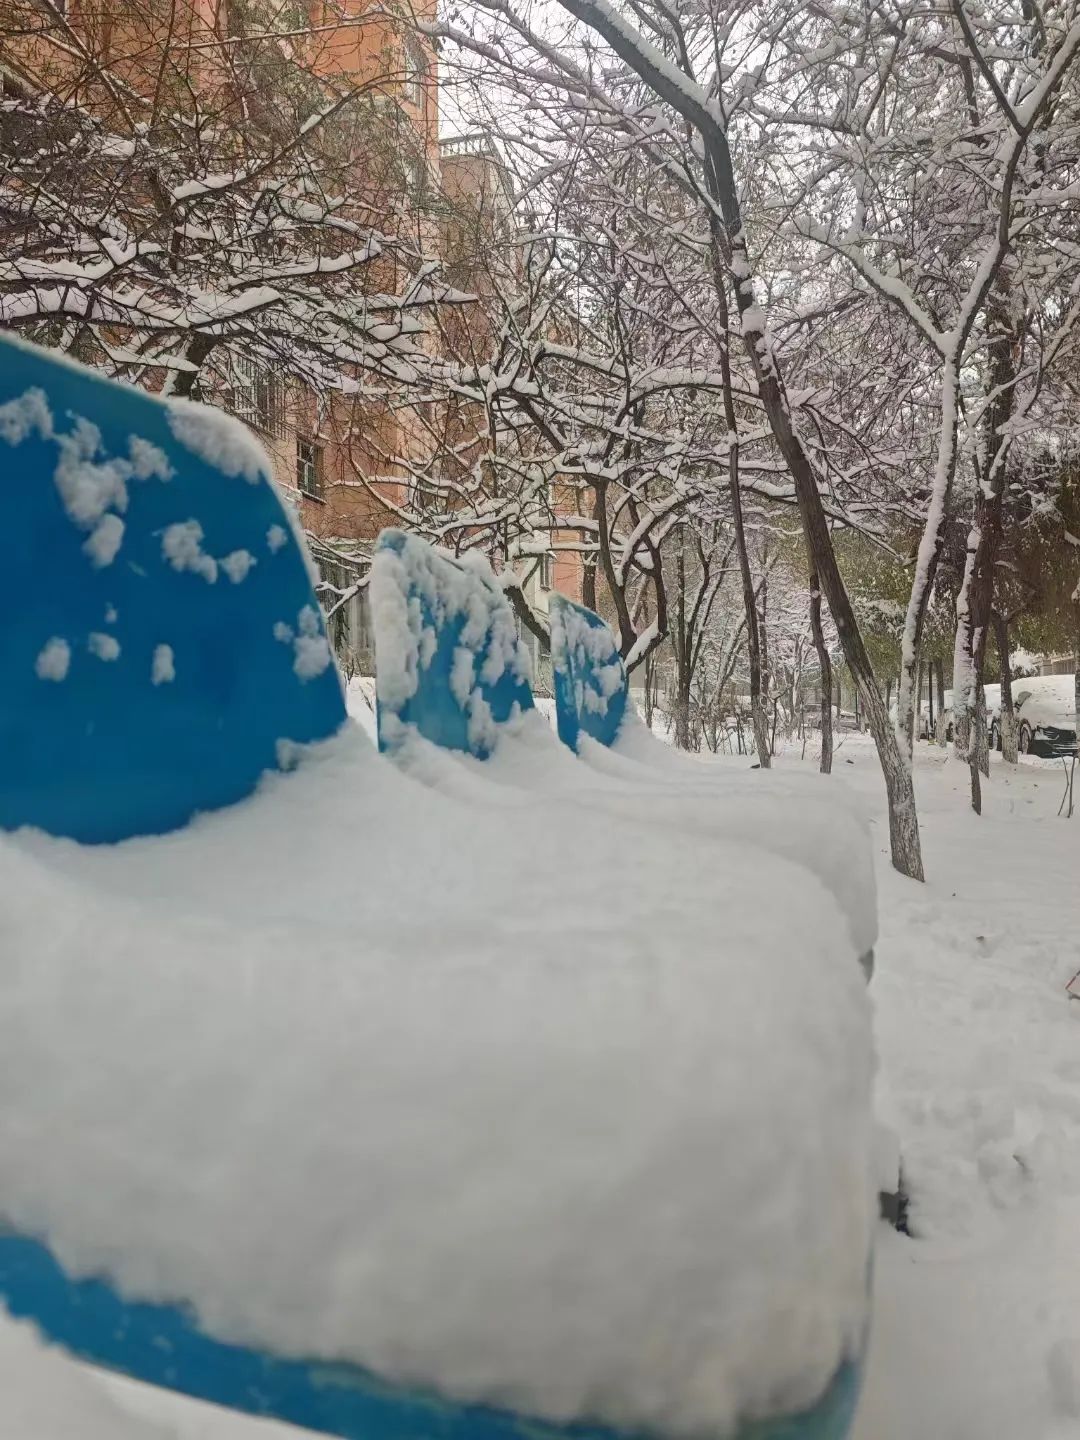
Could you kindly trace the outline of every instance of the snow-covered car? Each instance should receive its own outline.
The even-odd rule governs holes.
[[[1016,717],[1019,752],[1051,757],[1076,753],[1077,737],[1075,691],[1075,676],[1071,674],[1034,677],[1020,681],[1014,687],[1014,708]]]
[[[988,684],[984,688],[987,724],[992,748],[1000,749],[1000,684]],[[951,742],[954,737],[953,708],[953,691],[949,689],[944,692],[944,704],[945,732],[947,741]],[[937,712],[933,728],[929,722],[929,704],[924,702],[921,712],[920,723],[920,736],[925,739],[933,738],[937,727]]]

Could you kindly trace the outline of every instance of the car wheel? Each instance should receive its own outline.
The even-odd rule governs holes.
[[[1032,733],[1030,726],[1024,721],[1020,728],[1018,740],[1018,748],[1020,753],[1027,754],[1031,753]]]

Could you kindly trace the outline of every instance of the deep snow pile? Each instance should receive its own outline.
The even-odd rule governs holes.
[[[11,1321],[0,1306],[0,1435],[5,1440],[170,1440],[169,1432],[153,1424],[137,1419],[108,1397],[99,1379],[57,1351],[45,1347],[30,1327]]]
[[[660,844],[669,835],[762,850],[765,864],[791,862],[815,875],[838,903],[848,923],[851,940],[860,959],[873,949],[878,930],[873,859],[868,842],[864,805],[827,777],[791,771],[750,771],[746,764],[723,771],[655,742],[628,709],[615,744],[610,750],[582,735],[579,758],[553,739],[554,716],[547,705],[512,720],[500,732],[496,753],[483,762],[437,749],[412,733],[399,742],[398,763],[428,784],[473,804],[518,804],[524,825],[537,793],[561,805],[564,815],[607,815],[617,824],[634,826],[647,816],[647,826]],[[357,692],[349,703],[358,712],[364,701]]]
[[[1080,1002],[1068,1002],[1063,986],[1080,963],[1080,824],[1056,819],[1062,766],[1025,760],[1010,777],[995,756],[982,821],[967,810],[967,773],[932,745],[917,746],[916,777],[929,882],[921,887],[892,873],[879,771],[868,739],[848,735],[839,742],[836,770],[873,811],[880,871],[881,936],[873,995],[890,1116],[901,1134],[913,1189],[914,1241],[879,1229],[869,1375],[855,1440],[1075,1440],[1080,1428]],[[134,1413],[154,1417],[180,1440],[282,1440],[285,1430],[101,1377],[97,1381]],[[716,765],[719,780],[737,779],[747,762],[727,759]],[[129,1440],[128,1432],[116,1425],[108,1440]],[[26,1430],[37,1440],[55,1440],[48,1431]],[[790,774],[796,764],[782,760],[776,775]]]
[[[793,777],[770,786],[759,773],[714,784],[708,769],[653,742],[636,716],[626,710],[625,673],[612,632],[598,617],[562,597],[553,597],[551,651],[556,684],[558,745],[526,685],[528,658],[516,636],[516,623],[497,578],[480,554],[460,561],[405,533],[389,531],[382,535],[373,561],[370,588],[376,657],[379,732],[400,763],[428,782],[470,801],[491,802],[498,787],[560,798],[568,814],[584,811],[656,833],[693,831],[705,841],[746,842],[807,868],[825,884],[846,915],[858,955],[867,963],[877,933],[873,871],[862,818],[847,803],[843,787],[811,776]],[[610,717],[611,727],[592,725],[601,717]]]
[[[568,812],[558,796],[485,806],[420,788],[351,727],[251,800],[166,837],[90,849],[28,833],[0,838],[0,957],[0,1209],[25,1230],[43,1233],[73,1272],[110,1271],[133,1297],[187,1297],[219,1336],[365,1363],[383,1375],[558,1418],[583,1414],[677,1433],[720,1432],[735,1414],[799,1408],[818,1396],[841,1357],[858,1346],[873,1201],[866,1166],[870,1067],[865,988],[837,905],[810,873],[751,846]]]

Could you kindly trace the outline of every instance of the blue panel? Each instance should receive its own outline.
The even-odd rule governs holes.
[[[615,742],[626,709],[629,682],[614,636],[609,626],[594,612],[559,594],[550,596],[551,648],[558,734],[561,741],[576,752],[583,733],[608,748]]]
[[[272,485],[250,460],[252,443],[244,431],[225,431],[232,436],[233,471],[247,458],[251,479],[214,467],[173,436],[169,407],[133,387],[121,386],[39,349],[0,336],[0,489],[4,518],[0,550],[0,828],[32,825],[85,842],[104,842],[179,828],[197,811],[218,808],[250,794],[262,772],[277,765],[277,741],[307,742],[331,735],[345,719],[340,683],[332,662],[326,666],[322,622],[300,551]]]
[[[534,707],[528,677],[528,657],[518,639],[516,620],[500,589],[479,570],[455,560],[416,537],[389,528],[379,536],[374,561],[372,588],[396,587],[406,607],[411,607],[414,627],[412,638],[419,650],[412,693],[405,699],[387,694],[383,655],[400,647],[402,635],[387,629],[381,605],[374,604],[377,715],[380,750],[392,749],[398,725],[410,726],[439,747],[487,758],[494,750],[496,730],[515,714]],[[471,681],[455,686],[455,670],[464,664]],[[490,712],[490,724],[478,723],[477,705]]]
[[[214,1340],[200,1330],[192,1315],[179,1307],[126,1301],[104,1280],[70,1280],[46,1246],[22,1236],[0,1233],[0,1294],[14,1316],[34,1320],[46,1337],[86,1360],[230,1408],[295,1424],[348,1440],[636,1440],[627,1433],[584,1423],[559,1425],[484,1406],[456,1404],[425,1392],[394,1387],[351,1365],[281,1357]],[[799,1415],[743,1426],[733,1440],[842,1440],[848,1433],[858,1395],[859,1365],[844,1363],[816,1407]]]

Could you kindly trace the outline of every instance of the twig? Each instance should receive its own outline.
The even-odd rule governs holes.
[[[1064,809],[1067,818],[1072,818],[1074,807],[1073,797],[1076,757],[1075,755],[1070,759],[1062,756],[1062,762],[1065,770],[1066,780],[1065,790],[1057,813],[1060,818]]]

